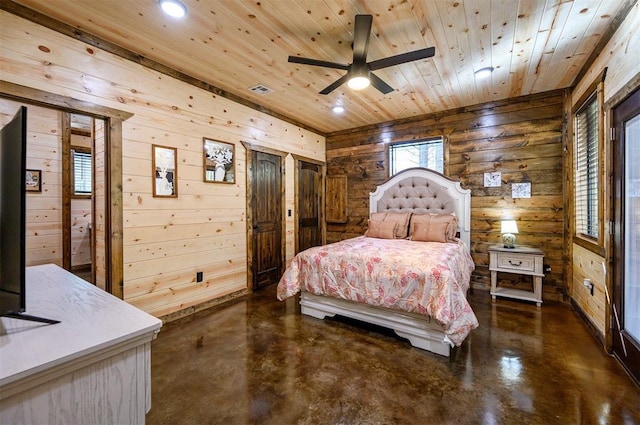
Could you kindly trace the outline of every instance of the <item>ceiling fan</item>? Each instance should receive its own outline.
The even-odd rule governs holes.
[[[353,89],[365,89],[370,84],[384,94],[391,93],[394,89],[371,71],[431,57],[435,55],[435,48],[431,47],[401,54],[369,62],[366,61],[372,23],[372,15],[355,15],[353,54],[353,62],[349,65],[289,55],[288,62],[316,66],[347,70],[346,74],[322,90],[320,94],[327,95],[346,82]]]

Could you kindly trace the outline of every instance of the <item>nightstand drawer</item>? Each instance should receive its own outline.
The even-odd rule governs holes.
[[[497,266],[501,269],[511,269],[515,271],[529,271],[533,272],[535,265],[534,258],[527,256],[522,255],[512,254],[499,253],[497,257]]]

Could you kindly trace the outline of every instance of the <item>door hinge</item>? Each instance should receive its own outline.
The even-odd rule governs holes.
[[[610,140],[612,141],[616,140],[616,129],[615,127],[611,127],[610,130]]]

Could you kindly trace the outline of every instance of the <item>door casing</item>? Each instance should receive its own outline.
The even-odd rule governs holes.
[[[640,114],[640,88],[637,88],[634,92],[612,110],[612,124],[613,132],[612,143],[613,197],[612,208],[613,228],[611,245],[612,249],[612,267],[613,273],[612,286],[611,351],[636,382],[640,383],[640,344],[634,341],[632,337],[625,332],[624,315],[625,303],[624,284],[626,276],[624,267],[625,259],[624,244],[625,226],[624,208],[625,180],[625,167],[632,166],[625,157],[625,146],[629,141],[625,140],[624,123],[630,119]]]
[[[247,218],[246,222],[247,234],[247,286],[251,291],[256,289],[254,284],[256,279],[255,270],[256,253],[254,249],[254,230],[253,226],[254,222],[253,203],[255,188],[253,178],[253,174],[255,166],[254,161],[254,152],[261,152],[280,157],[280,174],[281,172],[280,185],[281,224],[280,233],[280,253],[281,270],[284,270],[284,264],[286,256],[286,244],[285,189],[285,169],[287,152],[282,151],[246,142],[241,142],[246,150],[247,201]]]

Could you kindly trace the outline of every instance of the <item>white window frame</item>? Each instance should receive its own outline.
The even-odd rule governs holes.
[[[420,167],[431,169],[444,174],[444,141],[443,137],[436,137],[418,140],[406,141],[389,144],[388,151],[389,177],[391,177],[399,172],[409,168]],[[402,159],[403,151],[408,152],[416,148],[421,150],[417,153],[419,157],[415,160]],[[415,156],[415,153],[411,154]]]
[[[93,187],[92,164],[93,158],[90,149],[79,147],[71,147],[71,165],[72,187],[72,196],[78,198],[92,197]],[[80,169],[78,169],[78,165],[80,165]],[[89,162],[86,164],[88,158]],[[90,189],[87,191],[87,187]]]

